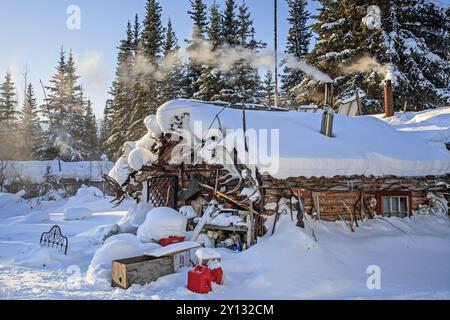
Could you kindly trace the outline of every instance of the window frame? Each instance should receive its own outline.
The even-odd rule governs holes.
[[[412,215],[412,193],[408,191],[382,191],[384,192],[379,192],[376,194],[377,202],[376,211],[378,215],[385,216],[384,212],[385,212],[383,204],[383,198],[403,198],[401,197],[407,198],[407,217],[411,217]]]

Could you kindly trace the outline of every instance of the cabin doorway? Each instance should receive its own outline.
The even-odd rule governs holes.
[[[178,176],[160,176],[158,177],[153,177],[147,181],[148,185],[147,202],[151,202],[155,207],[170,207],[177,210]]]

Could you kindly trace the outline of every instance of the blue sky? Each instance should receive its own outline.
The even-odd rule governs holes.
[[[58,52],[63,45],[66,50],[72,49],[81,68],[80,72],[87,96],[93,100],[96,114],[102,113],[109,86],[114,76],[118,42],[123,38],[126,24],[137,13],[142,17],[144,13],[145,0],[18,0],[2,0],[0,6],[0,70],[1,78],[8,68],[13,74],[18,92],[23,92],[23,73],[27,65],[29,72],[29,79],[33,84],[40,102],[43,95],[39,80],[48,83],[58,59]],[[252,11],[258,38],[268,43],[269,47],[273,48],[273,0],[246,0]],[[184,39],[188,37],[192,24],[186,13],[189,7],[189,0],[160,0],[163,10],[163,19],[164,23],[171,17],[181,45],[184,45]],[[279,0],[280,38],[280,51],[284,49],[288,28],[287,19],[287,7],[284,0]],[[70,15],[65,12],[70,5],[78,5],[81,10],[81,30],[69,30],[65,24]],[[313,11],[318,5],[313,1],[310,6]],[[220,6],[224,6],[225,0],[217,0]],[[237,0],[238,5],[243,0]],[[209,4],[212,0],[204,1]]]

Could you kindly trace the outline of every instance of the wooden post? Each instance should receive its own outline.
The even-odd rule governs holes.
[[[253,238],[254,234],[253,230],[254,224],[253,205],[254,204],[250,203],[250,213],[251,214],[247,215],[247,248],[248,248],[253,245]]]

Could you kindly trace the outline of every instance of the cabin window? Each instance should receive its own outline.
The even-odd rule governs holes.
[[[383,215],[389,217],[393,216],[402,217],[407,217],[409,212],[409,197],[407,196],[382,196],[382,211]]]

